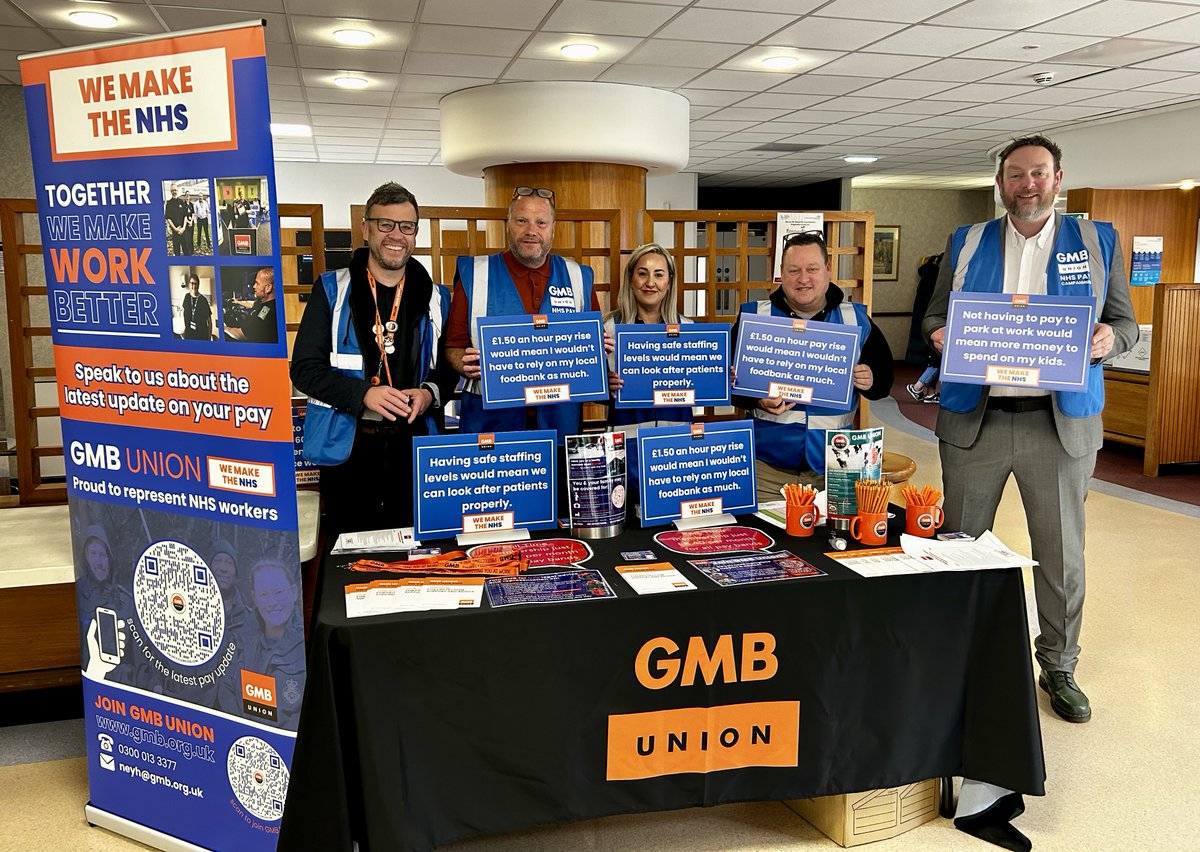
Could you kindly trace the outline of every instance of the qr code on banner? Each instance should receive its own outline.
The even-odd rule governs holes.
[[[277,820],[281,818],[289,780],[289,773],[279,754],[266,742],[256,737],[246,736],[235,741],[227,756],[227,773],[231,787],[238,801],[254,816],[264,820]]]
[[[209,661],[216,654],[224,632],[225,614],[221,595],[213,574],[200,556],[188,546],[179,542],[166,540],[151,544],[138,559],[134,579],[134,600],[137,613],[147,637],[164,656],[179,665],[198,666]]]

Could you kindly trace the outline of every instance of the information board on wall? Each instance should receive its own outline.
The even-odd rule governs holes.
[[[291,410],[283,317],[276,309],[279,240],[263,27],[256,23],[69,49],[21,58],[46,274],[74,547],[91,819],[109,827],[134,825],[205,848],[274,849],[305,681]],[[238,256],[222,221],[228,211],[253,228],[252,250]]]

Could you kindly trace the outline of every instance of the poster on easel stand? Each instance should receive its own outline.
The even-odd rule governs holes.
[[[883,448],[883,427],[865,429],[829,430],[825,433],[825,450],[827,519],[830,529],[848,531],[851,518],[858,512],[855,482],[861,479],[879,480],[882,476]]]
[[[282,290],[263,25],[259,22],[72,48],[20,57],[45,263],[75,565],[89,786],[88,821],[158,847],[274,850],[283,809],[305,677],[292,428],[284,319],[275,297]],[[221,217],[237,198],[257,201],[250,252],[235,251]]]

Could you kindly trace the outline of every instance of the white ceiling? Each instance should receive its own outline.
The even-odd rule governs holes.
[[[439,97],[464,87],[510,80],[595,80],[646,85],[678,92],[691,102],[691,157],[688,167],[705,186],[785,186],[857,175],[855,185],[945,187],[981,186],[991,181],[987,150],[1028,131],[1065,131],[1149,109],[1157,111],[1200,103],[1200,0],[600,0],[197,0],[193,2],[77,2],[73,0],[0,0],[0,83],[19,84],[19,54],[124,37],[204,27],[256,18],[266,18],[272,120],[311,125],[312,139],[276,138],[277,160],[439,165]],[[84,30],[69,21],[66,13],[84,8],[107,11],[121,22],[115,30]],[[346,26],[371,30],[377,37],[368,48],[340,47],[330,36]],[[582,40],[601,48],[595,60],[569,61],[559,55],[561,45]],[[795,55],[803,64],[789,71],[768,71],[759,60],[780,53]],[[334,87],[333,77],[353,71],[370,80],[369,88],[355,92]],[[654,134],[654,116],[612,116],[635,133]],[[851,153],[880,156],[872,165],[847,165],[840,158]],[[771,144],[818,146],[803,152],[760,150]],[[530,105],[530,119],[552,127],[555,118]],[[1032,76],[1053,71],[1053,85],[1038,86]]]

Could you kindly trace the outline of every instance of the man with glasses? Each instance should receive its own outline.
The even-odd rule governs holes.
[[[852,427],[858,392],[870,399],[880,399],[889,393],[893,379],[893,358],[887,340],[868,315],[864,305],[847,302],[840,287],[832,285],[832,263],[821,231],[787,235],[781,254],[781,284],[767,299],[742,305],[741,312],[860,326],[863,332],[858,361],[853,371],[853,385],[856,392],[849,406],[839,408],[804,405],[777,396],[761,399],[734,397],[735,405],[750,409],[755,425],[757,493],[760,501],[778,500],[781,486],[790,482],[822,485],[825,468],[825,431]]]
[[[304,426],[304,457],[322,467],[320,485],[328,520],[335,532],[411,526],[413,519],[412,437],[439,431],[442,405],[453,391],[458,378],[446,359],[443,334],[450,303],[448,290],[433,283],[424,266],[413,257],[420,211],[413,195],[397,183],[384,183],[368,199],[360,229],[367,247],[356,249],[347,268],[324,273],[315,284],[296,337],[291,373],[295,386],[309,397]]]
[[[550,253],[555,229],[554,191],[541,187],[517,186],[509,204],[506,222],[507,250],[497,255],[458,258],[447,336],[447,355],[452,365],[466,380],[460,404],[460,431],[469,432],[519,431],[529,428],[556,429],[560,446],[564,435],[579,434],[583,407],[578,403],[562,403],[533,407],[484,411],[480,394],[480,370],[476,322],[480,317],[532,314],[560,315],[600,309],[593,287],[593,269]]]

